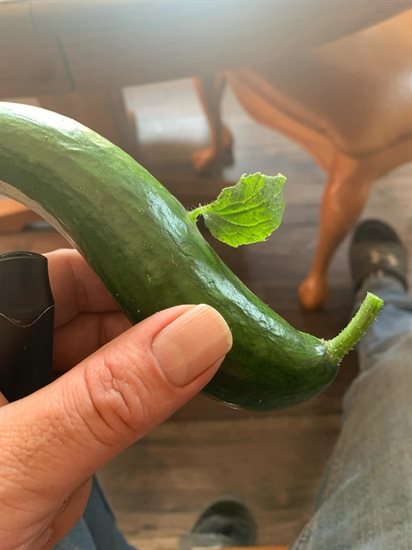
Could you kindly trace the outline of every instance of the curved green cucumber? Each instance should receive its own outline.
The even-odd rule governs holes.
[[[348,346],[341,353],[335,345],[296,330],[248,290],[220,259],[204,239],[185,209],[154,177],[124,152],[94,132],[72,120],[39,108],[9,103],[0,104],[0,191],[38,212],[61,232],[76,247],[99,276],[132,322],[137,322],[161,309],[181,303],[208,303],[221,312],[232,330],[234,345],[217,374],[205,389],[207,394],[233,406],[257,410],[268,410],[294,405],[324,390],[335,377],[339,363]]]

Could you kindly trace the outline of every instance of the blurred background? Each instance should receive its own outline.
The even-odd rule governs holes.
[[[347,234],[359,216],[380,218],[394,225],[412,251],[412,12],[410,2],[398,1],[195,1],[0,1],[0,99],[39,105],[79,120],[130,152],[189,208],[215,198],[223,186],[235,183],[243,172],[284,173],[287,177],[286,210],[282,226],[267,242],[233,250],[206,237],[228,264],[257,295],[298,328],[326,338],[335,335],[346,322],[351,311],[352,291],[347,262]],[[258,520],[260,544],[289,545],[310,516],[320,475],[339,432],[342,396],[356,373],[356,355],[348,356],[335,383],[322,395],[293,409],[262,415],[233,411],[199,395],[173,418],[112,462],[99,474],[125,534],[142,550],[176,549],[180,535],[188,531],[199,512],[215,496],[231,494],[246,500]],[[63,238],[31,211],[5,197],[0,197],[0,252],[21,249],[43,252],[67,245]],[[322,293],[322,275],[333,256],[328,272],[329,295]]]

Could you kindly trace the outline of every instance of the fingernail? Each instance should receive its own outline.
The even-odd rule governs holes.
[[[153,352],[168,381],[175,386],[184,386],[193,380],[223,357],[230,349],[232,345],[232,336],[230,330],[222,316],[214,309],[208,305],[200,304],[188,310],[162,330],[155,338],[152,345]]]

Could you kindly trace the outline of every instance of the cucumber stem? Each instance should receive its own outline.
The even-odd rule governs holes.
[[[330,358],[333,364],[339,364],[343,358],[358,342],[363,336],[376,318],[384,303],[382,299],[375,295],[368,292],[358,311],[346,327],[334,338],[326,342],[326,347]]]
[[[188,212],[189,218],[194,222],[196,222],[198,217],[208,210],[209,206],[209,204],[205,204],[207,205],[201,205],[198,207]]]

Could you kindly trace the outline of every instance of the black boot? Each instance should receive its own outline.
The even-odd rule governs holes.
[[[216,500],[201,514],[189,534],[181,538],[180,550],[195,550],[198,548],[225,548],[233,546],[250,546],[256,544],[256,525],[249,509],[240,501],[230,497]]]
[[[363,222],[357,227],[353,235],[350,247],[350,265],[354,287],[357,291],[366,279],[372,275],[391,277],[397,279],[406,290],[407,288],[407,253],[405,248],[396,232],[388,225],[382,221],[370,219]]]

